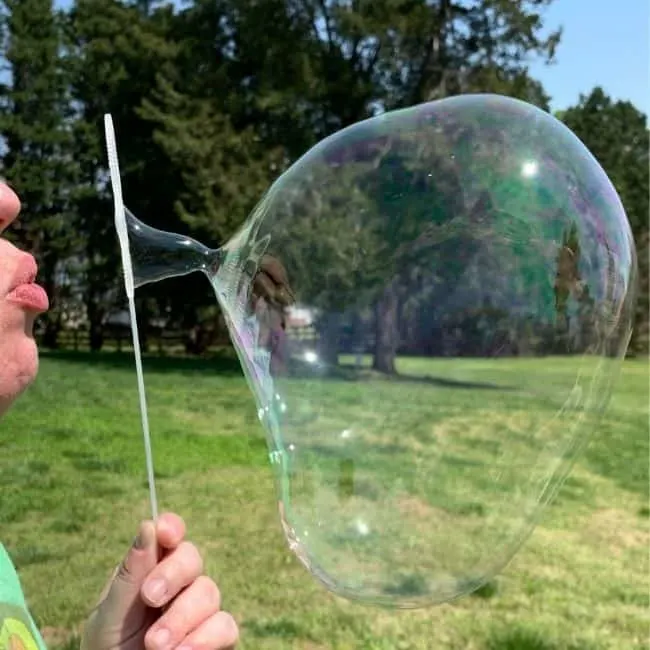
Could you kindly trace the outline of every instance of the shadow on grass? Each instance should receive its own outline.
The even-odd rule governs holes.
[[[294,622],[282,617],[274,620],[254,620],[246,621],[243,625],[244,628],[258,638],[273,637],[287,640],[299,638],[303,636],[303,630]]]
[[[389,378],[397,382],[427,384],[445,388],[462,389],[492,390],[503,391],[513,391],[516,387],[502,385],[489,382],[477,382],[456,380],[440,377],[436,377],[428,375],[423,376],[401,375],[396,375]]]
[[[360,370],[349,364],[344,364],[316,369],[309,364],[295,360],[290,366],[292,379],[323,379],[355,382],[375,380],[396,383],[415,383],[432,385],[445,388],[511,391],[516,387],[486,382],[477,382],[456,380],[428,375],[419,376],[402,374],[388,375],[365,369]],[[143,355],[143,364],[146,372],[161,374],[168,372],[180,374],[212,374],[226,377],[243,376],[242,367],[233,349],[226,349],[203,357],[173,356],[160,356],[152,353]],[[40,353],[42,358],[56,359],[69,363],[77,363],[110,369],[120,369],[132,370],[134,363],[133,352],[112,352],[62,351],[45,350]]]
[[[62,555],[49,551],[43,547],[31,546],[25,546],[14,548],[9,550],[12,560],[17,570],[24,568],[30,565],[34,565],[43,564],[51,561],[60,559]]]
[[[551,639],[537,631],[520,628],[497,631],[490,637],[484,646],[485,650],[595,650],[594,645],[583,643],[566,643]]]
[[[497,595],[499,590],[498,583],[496,580],[490,580],[481,586],[470,594],[472,597],[485,600],[489,600]],[[483,515],[483,512],[479,513]]]
[[[222,376],[236,376],[243,377],[241,366],[233,351],[225,351],[204,357],[182,357],[160,356],[153,354],[143,354],[143,365],[146,372],[150,372],[163,374],[167,372],[182,374],[212,374]],[[68,363],[76,363],[109,369],[130,370],[134,369],[134,357],[132,352],[113,352],[59,351],[44,350],[40,353],[42,358],[58,360]]]
[[[387,586],[384,590],[387,595],[406,597],[417,597],[426,595],[428,591],[428,585],[425,577],[414,573],[411,574],[398,576],[392,585]]]
[[[404,383],[415,383],[455,389],[471,389],[505,391],[514,391],[516,387],[488,382],[480,382],[457,380],[429,375],[389,374],[381,373],[368,368],[359,369],[350,364],[341,364],[337,366],[314,366],[300,360],[295,360],[290,364],[291,378],[312,379],[316,378],[354,382],[371,381],[382,381],[395,384]]]

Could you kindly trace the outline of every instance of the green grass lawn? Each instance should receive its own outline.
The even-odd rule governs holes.
[[[267,448],[251,396],[236,362],[154,358],[144,360],[161,508],[179,512],[188,521],[189,535],[206,555],[208,572],[220,582],[226,606],[240,622],[243,650],[306,649],[430,650],[451,648],[485,650],[588,650],[646,648],[649,630],[648,361],[626,361],[610,407],[558,495],[525,545],[498,578],[469,597],[431,609],[402,611],[369,608],[334,597],[313,580],[288,549],[279,522],[276,493]],[[130,355],[81,353],[44,356],[38,381],[3,421],[0,519],[2,539],[17,564],[33,614],[54,648],[77,630],[149,508],[133,363]],[[335,384],[325,390],[322,403],[333,405],[317,422],[336,431],[352,414],[372,432],[360,437],[368,450],[388,444],[393,472],[413,456],[411,445],[400,451],[389,426],[407,426],[422,458],[431,458],[428,434],[436,435],[438,482],[412,481],[408,493],[433,507],[436,497],[450,504],[455,486],[464,485],[465,495],[446,519],[449,530],[466,531],[471,517],[486,504],[468,499],[474,489],[488,499],[488,506],[509,501],[483,489],[479,472],[453,475],[452,468],[492,463],[504,433],[537,426],[538,419],[555,409],[558,392],[573,385],[576,363],[568,358],[530,361],[435,361],[402,360],[400,370],[411,375],[436,375],[441,403],[425,406],[417,393],[426,389],[413,381],[395,399],[408,404],[411,421],[395,423],[389,418],[395,407],[377,381],[357,386],[346,400]],[[496,408],[492,392],[453,387],[470,377],[520,388]],[[521,445],[520,453],[536,454],[540,438]],[[290,389],[297,398],[311,390],[308,381]],[[540,398],[535,407],[521,397],[528,389]],[[517,413],[517,419],[505,422],[496,413]],[[514,484],[522,475],[504,465]],[[546,431],[562,433],[562,420]],[[296,509],[301,513],[301,494],[295,495]],[[423,420],[432,422],[428,431],[420,429]],[[367,405],[360,417],[358,403]],[[447,553],[456,552],[449,540]]]

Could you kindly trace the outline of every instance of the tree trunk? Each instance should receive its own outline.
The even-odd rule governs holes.
[[[215,338],[215,334],[214,329],[209,328],[203,323],[198,323],[192,327],[185,338],[185,352],[192,355],[199,356],[207,352],[210,347],[213,343]]]
[[[320,361],[330,366],[337,366],[338,362],[340,323],[340,314],[325,314],[320,320],[318,329],[319,333],[318,353]]]
[[[45,315],[45,325],[42,340],[43,347],[54,350],[58,348],[58,337],[61,327],[61,315],[56,308],[56,285],[53,279],[53,272],[45,273],[46,277],[44,285],[47,295],[50,296],[50,309],[49,313]]]
[[[386,374],[396,374],[395,361],[396,352],[399,342],[398,315],[398,301],[396,281],[393,281],[384,291],[376,305],[376,333],[373,369]]]
[[[89,331],[89,347],[92,352],[98,352],[102,349],[104,341],[104,337],[103,326],[101,322],[91,321]]]
[[[42,338],[42,347],[53,350],[58,349],[58,335],[61,329],[59,316],[55,316],[54,318],[49,318],[46,320],[45,327]]]
[[[104,341],[103,321],[104,311],[99,305],[95,299],[89,298],[87,302],[86,310],[89,323],[89,346],[91,351],[96,352],[101,351]]]
[[[152,314],[149,301],[146,299],[141,299],[136,304],[136,311],[138,323],[139,344],[142,353],[148,353],[150,346],[150,324]]]

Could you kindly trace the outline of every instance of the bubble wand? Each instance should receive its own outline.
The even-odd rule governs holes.
[[[134,297],[135,288],[125,211],[122,194],[121,180],[117,152],[113,122],[110,114],[106,114],[104,118],[105,134],[115,214],[115,224],[120,246],[123,267],[125,288],[128,301],[137,377],[142,428],[144,440],[148,480],[152,515],[155,521],[158,516],[158,510],[153,463],[153,459],[144,382],[137,320]]]

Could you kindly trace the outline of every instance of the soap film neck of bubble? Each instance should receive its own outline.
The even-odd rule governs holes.
[[[129,246],[133,259],[133,275],[134,289],[169,278],[182,276],[198,271],[204,272],[213,284],[224,254],[223,249],[211,249],[190,237],[156,229],[145,224],[139,220],[125,207],[125,221]]]

